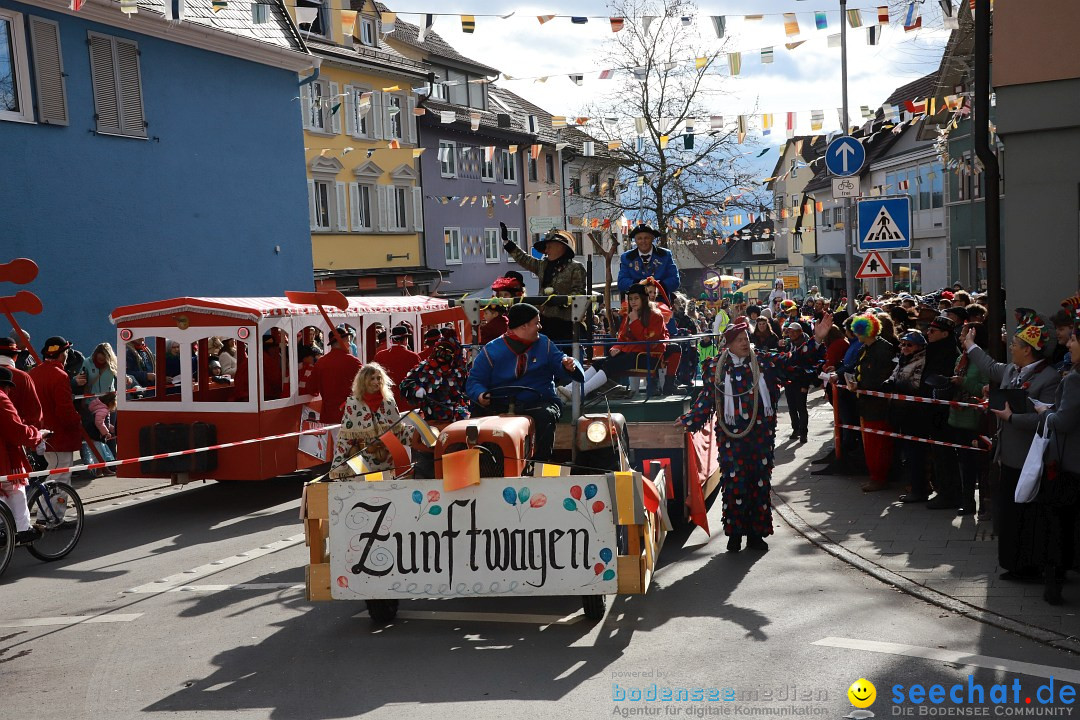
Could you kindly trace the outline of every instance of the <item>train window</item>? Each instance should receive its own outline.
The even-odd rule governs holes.
[[[317,390],[312,387],[312,376],[315,364],[325,351],[325,337],[322,330],[314,326],[307,326],[297,333],[298,389],[298,395],[310,395],[317,394]]]
[[[247,385],[247,348],[244,342],[217,336],[210,336],[193,342],[194,355],[192,360],[193,378],[193,401],[198,402],[245,402],[249,396]]]
[[[290,357],[289,344],[289,335],[276,327],[270,329],[262,338],[262,359],[263,401],[282,399],[289,396]]]
[[[365,333],[365,340],[364,345],[366,357],[364,362],[372,362],[376,353],[386,346],[387,338],[386,327],[381,323],[377,322],[367,326]]]
[[[166,364],[168,341],[165,337],[146,336],[133,338],[125,343],[126,401],[133,402],[160,400],[180,401],[179,386],[171,387],[167,374]],[[158,397],[158,386],[159,380],[164,390],[164,397]]]

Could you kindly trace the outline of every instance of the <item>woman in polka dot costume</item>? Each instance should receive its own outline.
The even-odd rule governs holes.
[[[833,323],[828,315],[817,325],[808,352],[796,354],[752,349],[745,318],[740,318],[724,332],[726,348],[720,357],[709,358],[704,367],[704,387],[689,412],[676,422],[692,432],[700,430],[715,412],[723,501],[723,523],[729,552],[738,552],[745,536],[749,548],[763,551],[769,549],[763,538],[773,533],[770,497],[776,428],[775,408],[780,396],[780,382],[798,373],[805,373],[824,361],[824,338]]]
[[[355,378],[351,394],[346,400],[343,416],[338,434],[330,477],[336,479],[350,476],[354,474],[345,462],[357,455],[363,459],[369,470],[388,470],[394,467],[393,459],[379,438],[392,427],[394,435],[406,446],[410,444],[414,430],[410,425],[396,424],[401,417],[391,389],[391,382],[384,368],[376,363],[368,363],[361,368]]]

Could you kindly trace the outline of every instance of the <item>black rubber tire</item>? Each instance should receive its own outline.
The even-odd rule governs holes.
[[[392,622],[396,617],[398,610],[399,600],[366,600],[366,606],[369,616],[374,623],[381,624],[386,624]]]
[[[11,560],[14,554],[16,539],[16,527],[13,515],[6,505],[0,503],[0,576],[5,571]]]
[[[588,620],[598,621],[604,618],[606,611],[606,596],[602,595],[587,595],[582,597],[582,604],[585,616]]]
[[[85,521],[83,505],[81,499],[73,487],[64,482],[51,481],[44,483],[50,497],[66,494],[69,506],[65,512],[65,522],[75,522],[73,530],[65,527],[67,540],[59,548],[46,541],[51,531],[46,528],[44,537],[27,546],[27,550],[35,557],[43,561],[52,561],[60,559],[69,554],[77,544],[83,530]],[[32,487],[28,495],[28,504],[31,510],[41,513],[38,503],[41,492],[38,487]],[[49,526],[52,519],[38,515],[35,521]],[[74,513],[73,517],[68,517],[69,513]]]

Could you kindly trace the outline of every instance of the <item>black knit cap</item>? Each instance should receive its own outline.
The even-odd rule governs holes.
[[[508,328],[513,329],[523,325],[531,321],[539,315],[539,310],[533,305],[526,303],[514,304],[507,312],[508,324]]]

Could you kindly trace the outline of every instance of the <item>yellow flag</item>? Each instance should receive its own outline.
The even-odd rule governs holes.
[[[706,66],[708,62],[708,57],[699,57],[695,59],[695,65],[696,69],[700,69]]]
[[[663,149],[667,148],[670,139],[668,135],[661,135],[659,139],[660,144],[660,148]]]
[[[398,85],[395,85],[391,86],[382,88],[383,93],[384,92],[396,92],[400,90],[400,86]]]
[[[441,456],[442,457],[443,490],[449,492],[480,483],[480,470],[479,466],[480,450],[476,448],[470,448]]]
[[[357,12],[352,10],[341,10],[341,22],[343,37],[347,39],[354,36]]]

